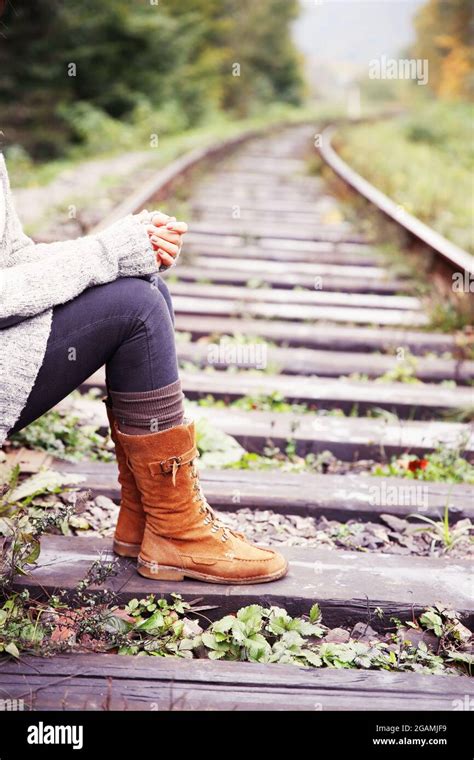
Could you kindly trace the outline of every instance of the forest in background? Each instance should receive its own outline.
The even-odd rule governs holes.
[[[153,0],[34,0],[0,0],[0,114],[0,146],[5,148],[14,187],[42,185],[85,159],[147,151],[155,169],[204,141],[216,140],[247,128],[290,119],[313,118],[318,121],[346,114],[345,99],[310,99],[304,79],[304,62],[292,37],[292,24],[305,0],[160,0],[156,6]],[[351,166],[409,211],[469,251],[474,250],[471,220],[473,155],[472,122],[474,17],[469,0],[427,0],[413,18],[414,44],[398,52],[401,58],[428,59],[429,71],[428,86],[421,87],[413,80],[370,79],[365,66],[356,74],[362,98],[362,115],[382,113],[389,102],[404,107],[404,116],[358,125],[349,122],[339,133],[338,148]],[[148,151],[151,135],[159,137],[160,151]]]
[[[472,219],[472,176],[474,169],[473,112],[472,103],[474,92],[474,13],[470,0],[430,0],[418,10],[414,20],[415,43],[402,57],[407,58],[427,59],[429,67],[428,86],[420,87],[412,82],[396,82],[393,91],[399,94],[406,111],[398,117],[367,124],[347,125],[339,134],[338,148],[343,158],[362,175],[405,209],[469,252],[474,253],[474,241]],[[375,85],[383,92],[384,81],[378,80]]]
[[[235,121],[264,113],[270,104],[298,107],[305,101],[304,67],[292,37],[291,26],[300,11],[300,0],[178,0],[103,0],[99,3],[85,0],[0,0],[4,11],[0,21],[0,126],[3,146],[20,146],[26,157],[45,162],[66,156],[71,147],[83,147],[88,154],[109,150],[114,145],[127,147],[127,135],[139,134],[138,143],[151,131],[162,136],[179,134],[213,122],[223,115]],[[468,101],[474,93],[473,57],[474,17],[469,0],[428,0],[414,18],[415,44],[403,56],[429,59],[429,87],[420,89],[415,82],[368,81],[367,75],[360,80],[364,96],[375,101],[403,99],[420,108],[429,100]]]
[[[472,100],[474,93],[474,14],[471,0],[430,0],[416,13],[415,24],[416,41],[411,52],[412,57],[429,60],[429,78],[428,87],[439,98],[449,100]]]
[[[91,131],[103,129],[112,119],[133,124],[153,117],[154,130],[161,135],[180,132],[195,127],[222,111],[238,119],[251,116],[271,101],[298,105],[302,100],[303,86],[299,57],[291,36],[291,23],[298,12],[298,0],[182,0],[176,2],[145,0],[37,0],[16,0],[7,4],[0,25],[0,111],[4,145],[20,144],[33,158],[45,161],[64,155],[70,145],[86,142]]]

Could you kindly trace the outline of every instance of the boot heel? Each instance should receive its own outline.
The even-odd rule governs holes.
[[[140,550],[140,544],[135,544],[123,542],[118,540],[119,539],[114,539],[113,544],[113,551],[117,554],[122,557],[133,558],[137,558],[139,554]]]
[[[138,573],[144,577],[154,580],[184,581],[184,574],[176,568],[163,566],[153,563],[147,563],[138,558],[137,569]]]

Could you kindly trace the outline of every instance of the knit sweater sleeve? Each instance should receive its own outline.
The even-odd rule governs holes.
[[[129,215],[98,234],[74,240],[47,244],[33,244],[37,256],[28,256],[28,260],[0,269],[0,318],[14,315],[27,317],[34,316],[56,305],[69,301],[91,286],[104,284],[121,277],[148,275],[157,272],[159,267],[144,225],[137,217]]]

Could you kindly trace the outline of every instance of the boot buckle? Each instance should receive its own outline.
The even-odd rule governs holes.
[[[172,478],[173,486],[176,486],[176,477],[178,470],[181,465],[182,461],[182,456],[174,456],[166,460],[160,462],[161,470],[163,474],[172,473]],[[165,465],[172,465],[167,467],[165,469]]]
[[[179,456],[174,456],[160,462],[159,463],[162,474],[167,474],[171,472],[177,468],[181,464],[182,458]]]

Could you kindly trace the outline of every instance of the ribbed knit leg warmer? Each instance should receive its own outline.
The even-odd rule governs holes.
[[[120,431],[130,435],[144,435],[159,432],[182,424],[184,419],[183,394],[180,379],[162,388],[150,391],[138,393],[131,393],[117,392],[109,390],[109,394],[112,404],[113,411]]]

